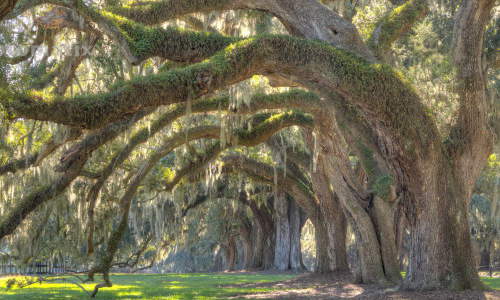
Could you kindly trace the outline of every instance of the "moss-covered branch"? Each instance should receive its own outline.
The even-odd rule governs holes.
[[[395,41],[411,30],[415,23],[416,23],[423,19],[427,14],[429,10],[427,0],[410,0],[397,7],[377,22],[374,30],[369,37],[368,44],[378,58],[383,59],[385,55]]]
[[[244,1],[226,0],[192,0],[188,1],[172,0],[163,0],[149,3],[129,6],[113,7],[111,10],[115,13],[127,18],[146,25],[153,25],[162,23],[175,18],[193,13],[207,13],[212,11],[221,10],[233,9],[238,7],[238,2],[242,2]]]
[[[138,6],[130,7],[113,8],[113,12],[140,23],[149,25],[158,24],[168,20],[196,12],[206,12],[233,9],[250,9],[264,11],[273,15],[279,19],[292,35],[321,40],[337,47],[348,50],[371,61],[373,57],[368,48],[362,41],[356,29],[353,24],[315,0],[290,0],[286,1],[276,0],[195,0],[191,1],[177,0],[164,0]]]
[[[81,96],[70,99],[55,99],[49,102],[37,100],[32,97],[7,94],[2,99],[3,104],[12,114],[31,119],[50,120],[74,126],[93,128],[120,118],[129,113],[141,108],[183,102],[200,96],[245,79],[254,74],[263,73],[268,69],[273,69],[291,76],[301,76],[295,80],[313,89],[331,94],[332,90],[339,92],[346,100],[358,105],[369,114],[373,121],[383,122],[391,134],[417,141],[428,141],[437,136],[437,131],[432,121],[427,115],[415,92],[399,75],[386,66],[368,64],[361,59],[319,42],[302,40],[286,36],[261,36],[236,43],[206,61],[184,68],[127,81],[112,88],[110,92],[89,96]]]
[[[287,36],[274,36],[266,35],[240,41],[232,44],[209,59],[182,69],[177,69],[124,82],[113,87],[110,92],[89,96],[81,96],[70,99],[55,99],[49,102],[37,100],[33,97],[21,96],[6,93],[1,102],[8,111],[21,117],[43,120],[51,120],[74,126],[93,128],[121,118],[139,109],[188,101],[218,90],[257,74],[277,72],[326,97],[336,93],[340,95],[339,101],[345,101],[363,112],[362,117],[366,119],[371,126],[376,126],[383,139],[389,144],[398,145],[399,149],[391,148],[400,166],[405,165],[410,168],[431,149],[442,147],[435,123],[427,113],[418,96],[410,85],[401,76],[386,65],[371,64],[360,58],[321,42],[305,40]]]

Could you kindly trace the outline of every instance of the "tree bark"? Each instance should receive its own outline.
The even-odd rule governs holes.
[[[288,270],[290,267],[290,234],[289,211],[289,201],[284,193],[276,196],[274,202],[276,239],[274,261],[274,267],[279,270]]]
[[[243,250],[243,269],[248,270],[254,267],[253,262],[254,252],[253,252],[255,248],[253,244],[254,240],[252,237],[252,232],[255,230],[248,219],[243,216],[239,217],[242,219],[239,229],[240,235],[240,239],[242,243],[243,247],[242,252]]]
[[[466,194],[453,178],[453,172],[448,165],[441,163],[440,170],[434,170],[434,174],[428,174],[422,180],[426,186],[420,197],[416,199],[416,204],[409,212],[410,216],[411,236],[408,273],[406,278],[405,287],[418,290],[443,288],[464,289],[479,289],[483,287],[478,275],[472,249],[469,226],[467,220],[467,204],[469,199],[464,197]]]
[[[248,200],[245,193],[240,193],[240,197],[241,201],[250,207],[251,210],[258,228],[256,236],[255,249],[254,254],[255,252],[255,266],[265,269],[269,269],[273,267],[274,259],[275,240],[274,233],[274,222],[272,216],[265,207],[259,207],[253,200]]]
[[[226,260],[226,270],[229,271],[234,271],[236,268],[236,264],[237,254],[235,237],[231,235],[228,239],[226,247],[227,254],[226,255],[227,259]]]
[[[351,215],[353,219],[360,238],[360,247],[359,251],[362,275],[362,282],[371,283],[386,283],[387,279],[384,272],[382,259],[380,251],[380,246],[374,225],[370,217],[362,205],[366,200],[365,196],[361,193],[357,192],[353,192],[354,183],[348,181],[348,178],[353,179],[352,175],[348,177],[341,175],[350,173],[350,166],[338,165],[341,161],[349,163],[348,159],[344,161],[333,156],[340,152],[328,152],[336,148],[331,145],[337,139],[323,140],[322,147],[324,147],[318,159],[318,164],[324,164],[324,170],[337,170],[328,172],[329,181],[336,187],[336,192],[342,205]]]
[[[379,197],[375,196],[373,200],[373,206],[370,211],[373,222],[375,225],[380,244],[382,257],[383,261],[384,271],[388,279],[393,282],[398,282],[402,279],[399,266],[398,258],[398,254],[396,246],[396,242],[394,222],[395,214],[395,207],[398,203],[391,203]]]
[[[489,0],[484,1],[464,0],[456,16],[454,30],[454,57],[457,68],[457,89],[460,104],[457,121],[451,130],[448,143],[436,149],[421,162],[419,170],[407,171],[406,176],[411,176],[409,188],[412,198],[412,203],[408,205],[409,222],[411,227],[410,263],[405,285],[411,289],[433,289],[437,288],[470,289],[479,289],[483,288],[475,267],[468,221],[468,208],[474,184],[487,160],[493,144],[493,135],[488,123],[488,99],[486,95],[486,81],[483,59],[485,28],[489,21],[495,1]]]
[[[301,221],[301,213],[300,208],[294,200],[291,200],[290,203],[289,217],[290,231],[290,268],[293,270],[302,270],[303,268],[301,263],[302,259],[301,242],[301,228],[302,230]]]
[[[329,273],[334,271],[334,263],[333,258],[335,255],[333,252],[332,246],[330,242],[330,237],[326,228],[327,224],[324,222],[317,221],[313,223],[315,232],[316,254],[316,261],[314,269],[315,273]]]
[[[348,271],[349,267],[347,262],[346,241],[346,231],[347,229],[345,217],[340,203],[337,196],[329,189],[329,182],[324,172],[323,166],[319,164],[317,172],[313,172],[311,176],[315,193],[318,199],[320,209],[319,220],[313,223],[315,226],[315,232],[323,237],[319,240],[316,237],[317,252],[317,263],[316,272],[324,273],[331,272],[339,272]]]

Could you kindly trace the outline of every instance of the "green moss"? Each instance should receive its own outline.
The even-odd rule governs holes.
[[[195,61],[208,56],[220,50],[239,39],[218,34],[189,31],[175,27],[169,27],[165,29],[158,27],[151,27],[143,25],[107,11],[104,11],[100,13],[110,22],[120,29],[122,34],[127,40],[132,53],[141,61],[150,57],[155,56],[165,57],[172,53],[176,53],[180,56],[187,56],[189,61]],[[178,61],[186,61],[185,57]],[[171,60],[174,55],[170,55]]]
[[[428,5],[426,0],[411,0],[396,8],[376,23],[375,29],[371,34],[368,40],[368,45],[378,53],[385,51],[403,34],[409,31],[413,25],[424,17],[428,11]]]
[[[230,0],[191,0],[187,1],[155,1],[149,2],[149,5],[135,6],[117,6],[110,8],[112,12],[123,16],[135,21],[146,24],[151,25],[159,24],[174,18],[192,13],[198,13],[215,11],[227,8],[234,2]]]

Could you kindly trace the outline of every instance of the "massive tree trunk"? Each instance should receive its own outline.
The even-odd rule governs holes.
[[[301,239],[301,231],[302,227],[301,220],[301,216],[302,212],[296,202],[292,200],[290,203],[289,217],[290,231],[290,268],[293,270],[303,270],[302,262]]]
[[[257,241],[255,244],[255,266],[265,269],[271,269],[274,263],[275,240],[274,229],[274,222],[271,214],[267,211],[265,207],[260,207],[253,201],[251,200],[246,202],[251,209],[258,227]]]
[[[483,59],[484,30],[489,21],[491,11],[495,1],[491,0],[482,1],[464,0],[457,14],[454,29],[454,57],[457,68],[457,89],[460,99],[457,122],[452,129],[447,144],[434,150],[421,165],[420,170],[407,171],[405,175],[410,177],[411,184],[408,186],[413,202],[408,204],[409,221],[411,228],[411,237],[410,260],[406,286],[410,288],[427,289],[446,287],[458,289],[480,289],[482,285],[476,270],[474,261],[467,214],[473,187],[492,149],[493,135],[488,122],[488,111],[489,107],[486,89],[486,77]]]
[[[276,239],[274,261],[274,267],[279,270],[288,270],[290,267],[290,234],[289,211],[289,199],[283,194],[276,196],[274,202]]]
[[[469,198],[465,198],[463,188],[453,178],[453,172],[445,165],[441,164],[441,167],[435,167],[434,174],[426,174],[422,181],[426,186],[420,197],[415,200],[416,204],[409,211],[410,216],[411,236],[408,273],[405,284],[409,289],[431,289],[447,287],[457,289],[476,289],[482,287],[477,271],[472,249],[469,227],[467,220],[467,206]]]
[[[395,212],[395,207],[397,203],[391,203],[375,195],[370,211],[370,215],[376,228],[381,249],[381,253],[384,267],[384,271],[388,279],[394,282],[398,282],[401,280],[401,276],[396,245],[395,228],[394,224]]]
[[[251,236],[253,248],[252,251],[253,254],[251,264],[251,268],[253,269],[257,268],[261,268],[263,264],[264,239],[264,235],[263,234],[261,225],[258,221],[258,220],[254,218],[254,220],[252,228],[253,228]]]
[[[234,236],[230,236],[227,241],[224,248],[226,251],[226,270],[229,271],[234,271],[236,268],[237,252],[236,245],[236,241]]]
[[[316,259],[315,272],[320,273],[340,272],[349,271],[349,268],[347,260],[346,241],[346,231],[347,229],[344,215],[343,214],[339,217],[334,215],[322,212],[319,219],[315,220],[311,220],[314,226],[315,231],[316,251]],[[340,205],[337,209],[341,209]]]
[[[322,131],[326,136],[320,136],[321,151],[318,158],[318,165],[322,165],[322,169],[332,171],[326,172],[330,182],[335,186],[335,192],[344,208],[349,212],[353,219],[361,240],[361,248],[359,249],[362,275],[362,281],[368,283],[385,283],[387,279],[384,272],[382,257],[380,251],[380,246],[374,225],[369,215],[362,205],[367,202],[368,197],[358,184],[352,179],[354,179],[347,155],[343,149],[339,149],[340,136],[331,136],[339,130],[333,130],[329,131]],[[335,126],[331,120],[329,126]]]
[[[351,215],[356,230],[359,234],[361,248],[359,250],[362,277],[360,281],[368,283],[385,283],[387,280],[384,270],[380,246],[375,227],[370,217],[365,208],[369,199],[369,195],[356,180],[348,158],[348,151],[344,141],[341,136],[332,111],[325,110],[322,115],[318,115],[316,120],[319,129],[319,133],[316,137],[316,142],[309,138],[309,143],[312,148],[317,148],[317,172],[324,175],[327,179],[328,186],[320,183],[323,181],[319,176],[316,180],[318,187],[316,192],[324,191],[320,193],[322,198],[326,198],[328,194],[335,192],[335,194],[342,206]],[[330,201],[324,201],[323,207],[330,211],[325,215],[330,218],[333,212],[339,217],[342,213],[339,208],[334,206],[332,197],[330,194]],[[329,183],[336,189],[333,191],[329,191]],[[340,264],[344,264],[343,259]]]
[[[349,267],[347,262],[346,241],[346,222],[342,207],[336,195],[329,189],[329,182],[324,172],[323,166],[319,164],[317,171],[312,173],[311,176],[314,190],[319,203],[320,214],[318,215],[319,219],[313,222],[315,227],[317,254],[317,262],[315,271],[320,273],[348,271]]]
[[[283,195],[279,195],[274,202],[275,215],[276,239],[274,261],[274,267],[279,270],[302,270],[301,257],[302,257],[300,241],[301,231],[301,211],[295,200]]]
[[[335,255],[333,252],[333,248],[330,242],[331,241],[326,226],[328,225],[324,222],[317,221],[313,223],[315,232],[316,254],[316,260],[314,270],[317,273],[326,273],[333,272],[334,269],[333,264],[334,266],[333,258]]]
[[[243,246],[243,269],[247,270],[256,267],[253,265],[254,259],[254,255],[255,257],[254,250],[255,248],[253,244],[254,240],[252,237],[252,234],[255,229],[247,218],[242,215],[240,217],[242,221],[239,228],[240,235],[240,239]]]

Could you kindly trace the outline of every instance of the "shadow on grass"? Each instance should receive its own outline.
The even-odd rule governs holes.
[[[226,285],[235,285],[249,283],[261,283],[285,280],[295,277],[294,275],[248,274],[216,274],[116,274],[112,275],[113,287],[100,290],[96,299],[218,299],[224,299],[231,296],[252,293],[272,292],[273,288],[222,287]],[[8,290],[5,287],[8,277],[0,279],[0,299],[21,299],[32,300],[59,299],[86,299],[86,294],[75,285],[67,282],[34,284],[24,288],[15,288]],[[83,284],[86,290],[92,290],[95,283]]]

